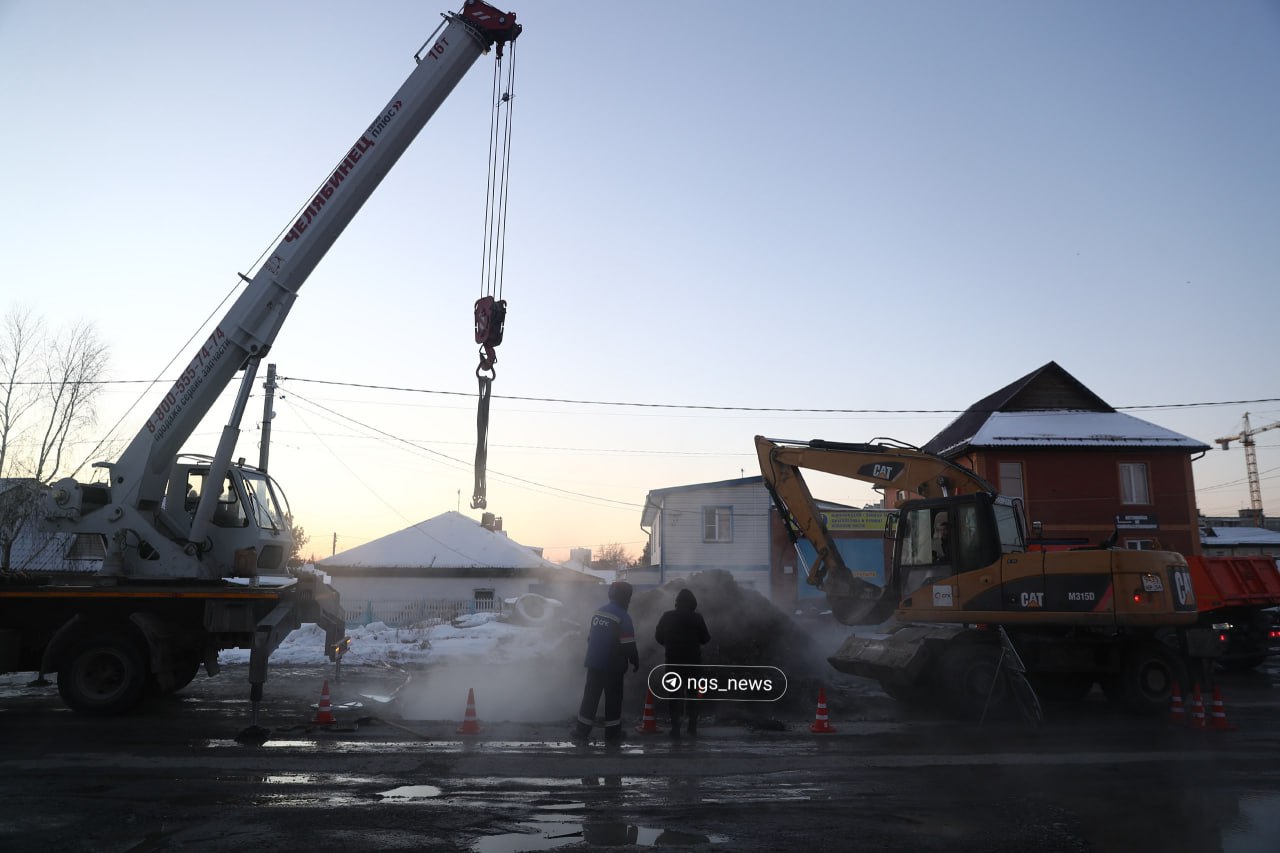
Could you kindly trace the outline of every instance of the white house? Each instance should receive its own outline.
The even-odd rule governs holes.
[[[767,596],[771,594],[770,557],[770,523],[772,504],[761,475],[730,480],[657,489],[649,492],[642,514],[641,527],[648,531],[650,539],[649,565],[631,568],[626,573],[627,581],[640,586],[658,585],[708,569],[722,569],[731,572],[739,585],[752,588]]]
[[[598,585],[599,579],[548,562],[528,547],[512,541],[505,533],[487,528],[457,512],[449,512],[316,562],[316,566],[330,575],[350,621],[359,621],[361,612],[381,619],[429,601],[469,602],[473,610],[500,610],[504,601],[532,591],[555,598],[559,589],[571,594],[579,584]]]

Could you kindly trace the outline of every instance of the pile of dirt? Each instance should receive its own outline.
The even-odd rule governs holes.
[[[702,664],[775,666],[787,676],[787,693],[778,702],[705,702],[703,711],[720,722],[761,722],[773,718],[813,712],[819,685],[831,690],[833,681],[843,680],[824,660],[831,651],[761,593],[738,585],[730,572],[711,569],[657,588],[636,591],[629,608],[636,631],[641,667],[627,685],[627,695],[644,694],[644,678],[651,668],[664,663],[664,651],[654,638],[654,630],[663,612],[673,608],[677,592],[686,587],[694,592],[712,640],[703,648]]]

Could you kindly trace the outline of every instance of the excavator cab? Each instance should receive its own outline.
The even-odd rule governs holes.
[[[947,582],[937,596],[939,606],[950,607],[981,593],[991,578],[1001,578],[1004,555],[1023,553],[1026,549],[1020,501],[981,492],[935,499],[909,501],[900,508],[896,525],[891,585],[906,608],[926,606],[916,594],[936,583]]]

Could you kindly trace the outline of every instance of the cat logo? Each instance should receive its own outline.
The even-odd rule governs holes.
[[[1185,608],[1193,606],[1195,601],[1194,591],[1192,585],[1189,573],[1181,570],[1175,570],[1172,574],[1179,605]]]
[[[878,480],[885,481],[892,481],[901,473],[904,467],[901,463],[889,463],[880,462],[866,464],[859,469],[859,474]]]
[[[1020,606],[1023,608],[1041,608],[1043,605],[1043,593],[1039,592],[1022,592],[1020,598]]]

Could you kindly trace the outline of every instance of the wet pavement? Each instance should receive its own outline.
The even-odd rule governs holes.
[[[1193,853],[1272,853],[1280,848],[1280,719],[1274,671],[1222,681],[1231,731],[1193,730],[1118,716],[1095,700],[1070,710],[1051,709],[1044,727],[1009,724],[979,726],[908,714],[871,686],[831,690],[832,734],[811,733],[812,718],[775,719],[767,730],[705,721],[696,740],[633,732],[620,748],[568,742],[568,721],[496,721],[478,697],[478,735],[459,735],[464,695],[453,719],[415,719],[400,712],[403,685],[428,674],[385,668],[346,669],[340,682],[331,668],[303,667],[273,671],[259,720],[271,733],[260,745],[235,739],[248,720],[243,672],[232,666],[126,718],[92,719],[63,710],[54,687],[28,687],[8,675],[0,688],[0,849],[124,851],[207,850],[453,850],[492,853],[521,850],[738,850],[1067,851]],[[318,688],[330,680],[335,724],[316,724]]]

